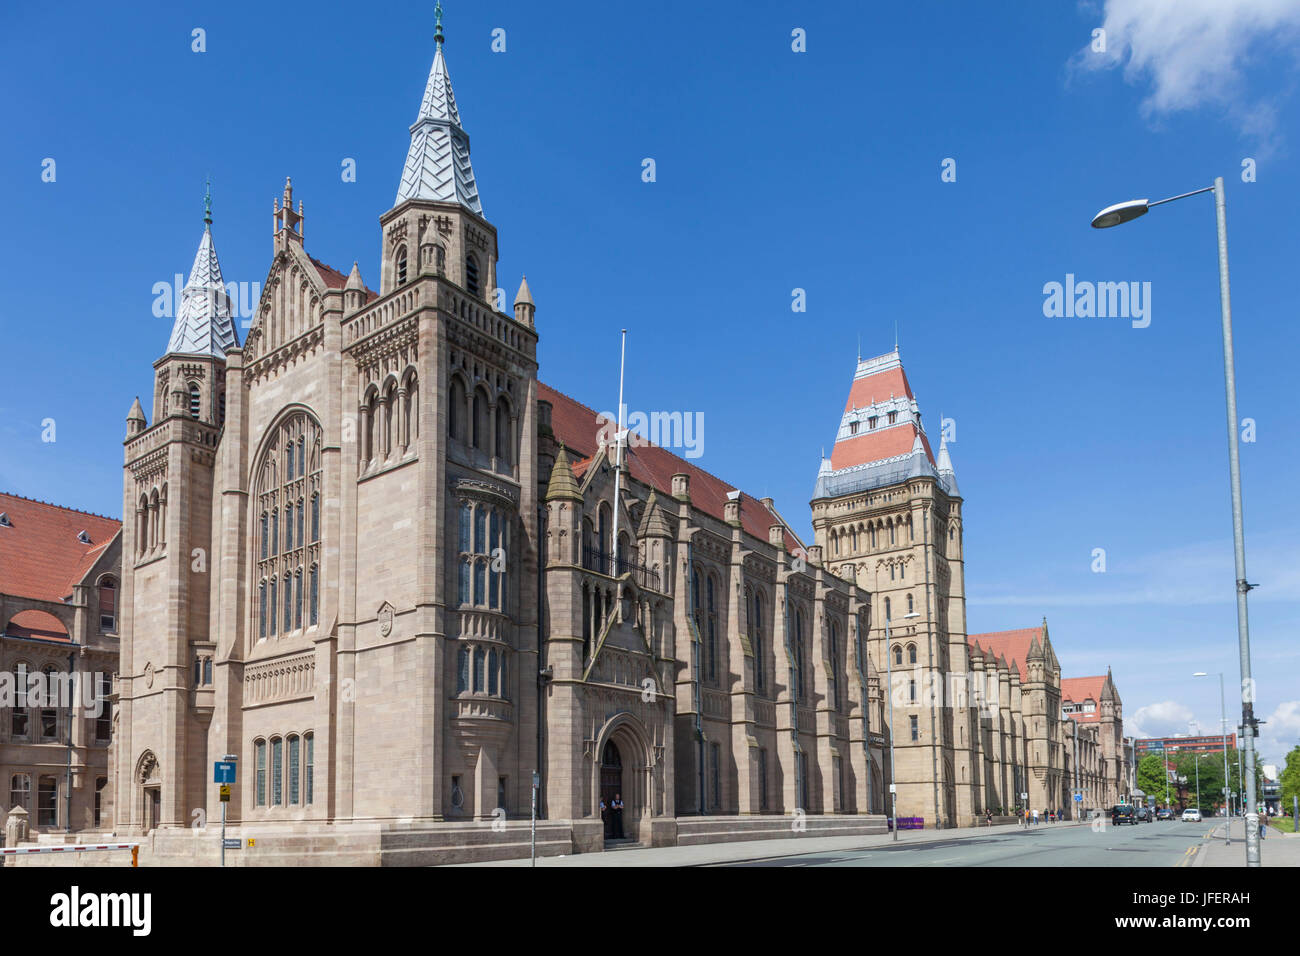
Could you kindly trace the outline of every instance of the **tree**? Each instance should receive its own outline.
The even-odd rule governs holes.
[[[1166,787],[1165,762],[1162,754],[1153,753],[1145,755],[1137,766],[1137,786],[1149,796],[1156,798],[1158,804],[1164,805],[1165,801]]]
[[[1300,746],[1296,746],[1287,756],[1285,765],[1280,774],[1280,799],[1281,807],[1285,812],[1293,806],[1293,799],[1300,795]]]

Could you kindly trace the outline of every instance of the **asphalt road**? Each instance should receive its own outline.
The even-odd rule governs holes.
[[[841,866],[931,867],[936,866],[972,867],[987,866],[1074,867],[1169,867],[1190,865],[1204,837],[1214,826],[1213,819],[1198,823],[1163,821],[1113,827],[1107,818],[1104,828],[1042,824],[1026,829],[1004,830],[986,835],[976,833],[953,839],[911,844],[893,844],[866,848],[744,861],[726,865],[794,867]]]

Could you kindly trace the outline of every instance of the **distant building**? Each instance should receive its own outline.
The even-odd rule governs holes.
[[[0,492],[0,677],[5,684],[0,712],[0,786],[6,787],[5,817],[17,808],[26,814],[28,832],[98,829],[109,817],[108,758],[113,716],[108,697],[117,667],[119,641],[120,521]]]
[[[1173,753],[1182,752],[1205,753],[1223,753],[1225,739],[1223,735],[1210,736],[1182,736],[1139,739],[1135,741],[1135,758],[1139,761],[1149,753]],[[1236,733],[1227,735],[1228,749],[1236,749]]]

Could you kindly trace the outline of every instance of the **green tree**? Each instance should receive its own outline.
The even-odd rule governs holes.
[[[1285,765],[1280,774],[1280,796],[1282,809],[1287,812],[1293,807],[1293,798],[1300,796],[1300,746],[1297,746],[1287,755]]]
[[[1154,797],[1159,805],[1165,805],[1166,780],[1163,755],[1156,753],[1150,753],[1143,757],[1137,766],[1137,786],[1150,797]]]
[[[1187,779],[1180,787],[1185,794],[1185,807],[1198,807],[1204,815],[1212,815],[1223,802],[1222,790],[1224,786],[1223,763],[1222,753],[1205,753],[1183,752],[1176,757],[1177,774]],[[1197,789],[1198,772],[1200,803],[1197,802]]]

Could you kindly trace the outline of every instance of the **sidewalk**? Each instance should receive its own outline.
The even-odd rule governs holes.
[[[1025,826],[1014,824],[935,830],[899,831],[897,844],[889,833],[866,836],[832,837],[803,837],[683,846],[610,850],[600,853],[537,858],[537,867],[684,867],[739,862],[767,858],[883,847],[893,845],[921,844],[959,839],[970,839],[1025,830]],[[459,864],[463,866],[530,866],[529,858],[512,860]],[[1057,822],[1028,826],[1029,830],[1049,830],[1088,825],[1082,822]]]
[[[1193,866],[1228,867],[1245,867],[1244,821],[1238,818],[1231,821],[1230,845],[1224,844],[1224,825],[1222,821],[1208,834],[1197,853]],[[1261,843],[1260,854],[1262,867],[1300,867],[1300,836],[1289,835],[1270,828]]]

